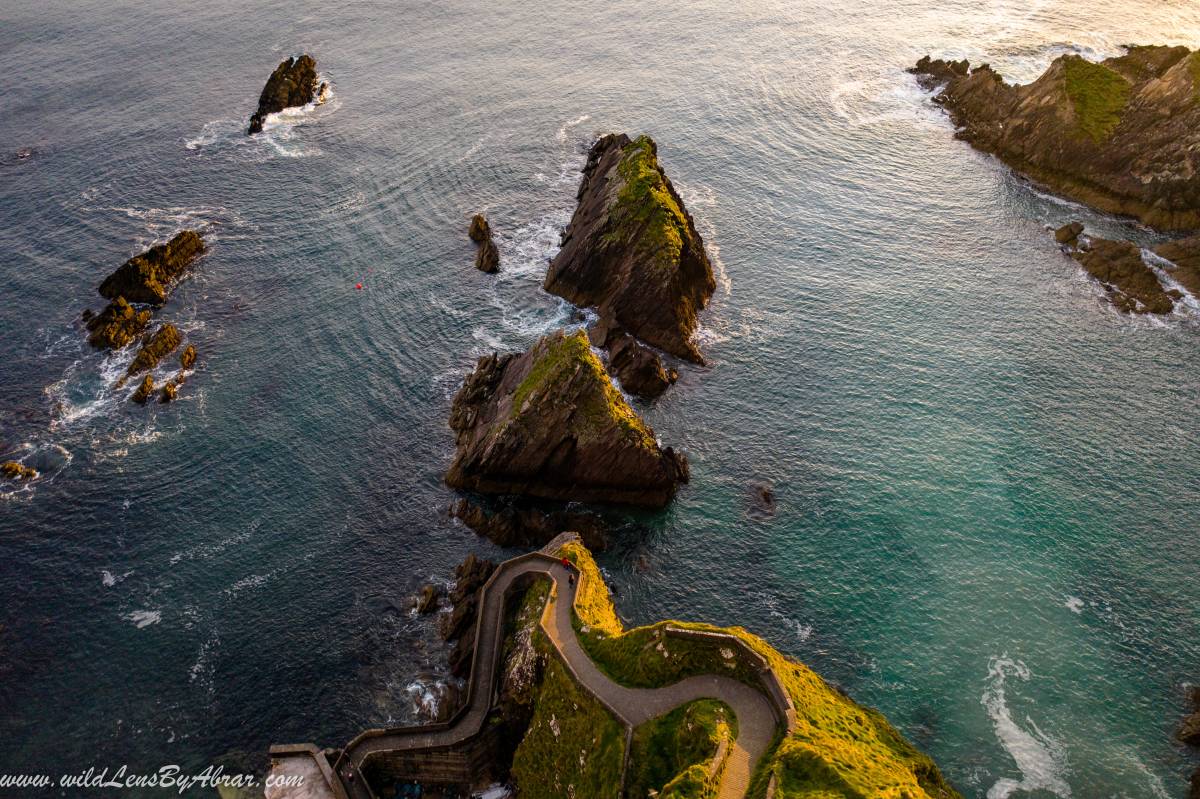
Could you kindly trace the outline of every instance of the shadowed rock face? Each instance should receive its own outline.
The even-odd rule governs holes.
[[[541,547],[565,531],[577,532],[591,551],[604,551],[608,543],[604,522],[593,514],[562,511],[545,512],[529,507],[506,506],[493,510],[464,498],[450,507],[450,514],[478,534],[501,546],[510,547]]]
[[[602,318],[609,319],[640,340],[678,357],[697,362],[704,362],[693,338],[697,325],[697,312],[704,307],[715,288],[715,279],[701,239],[678,194],[658,163],[655,142],[644,136],[632,141],[625,134],[610,134],[599,139],[591,149],[578,193],[578,206],[564,236],[561,250],[550,264],[543,288],[578,305],[598,308]]]
[[[498,271],[500,260],[499,251],[494,242],[492,231],[488,222],[482,214],[476,214],[472,219],[468,232],[469,238],[478,245],[475,263],[477,269],[490,274]]]
[[[179,278],[204,250],[203,240],[197,231],[186,230],[179,233],[166,244],[156,245],[145,252],[130,259],[101,283],[98,290],[101,295],[111,300],[121,297],[130,302],[161,305],[167,299],[170,283]]]
[[[1182,47],[1130,47],[1125,55],[1096,64],[1071,54],[1058,58],[1041,77],[1029,85],[1011,86],[986,64],[969,72],[966,62],[948,62],[924,57],[912,71],[927,88],[944,84],[935,101],[947,109],[959,130],[957,136],[1058,192],[1108,212],[1132,216],[1161,229],[1200,228],[1200,55]]]
[[[247,134],[251,135],[262,131],[264,121],[269,114],[276,113],[290,107],[304,106],[323,95],[324,85],[318,86],[318,82],[315,59],[308,55],[302,55],[297,58],[287,58],[276,68],[269,78],[260,96],[258,108],[251,118]]]
[[[523,355],[493,355],[482,358],[454,399],[450,425],[457,433],[457,450],[445,480],[451,487],[493,494],[517,494],[550,499],[619,503],[658,507],[665,506],[688,476],[686,459],[669,448],[660,448],[652,431],[635,413],[612,384],[582,331],[569,335],[559,332],[544,337]]]
[[[606,348],[608,352],[607,368],[620,382],[621,388],[630,394],[646,399],[655,399],[679,378],[675,369],[666,369],[657,353],[645,346],[616,326],[601,322],[589,330],[589,339],[594,346]]]

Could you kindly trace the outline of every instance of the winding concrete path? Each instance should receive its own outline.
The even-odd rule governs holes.
[[[542,628],[579,683],[609,709],[628,730],[696,699],[717,699],[727,704],[737,717],[738,735],[728,748],[718,794],[721,799],[739,799],[745,795],[756,763],[769,747],[780,720],[766,694],[742,682],[720,675],[695,676],[658,689],[629,688],[618,684],[605,675],[584,651],[571,625],[576,586],[569,578],[572,572],[557,559],[543,552],[534,552],[503,562],[485,585],[476,628],[476,644],[466,707],[448,724],[366,731],[348,744],[333,766],[341,785],[330,786],[337,795],[339,787],[349,799],[372,799],[362,776],[363,764],[372,754],[400,750],[412,750],[457,744],[478,733],[491,709],[495,693],[504,624],[505,598],[516,580],[528,575],[548,577],[554,585],[541,618]]]

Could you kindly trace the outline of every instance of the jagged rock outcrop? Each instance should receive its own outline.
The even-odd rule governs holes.
[[[37,477],[39,473],[35,468],[29,467],[15,461],[8,461],[0,464],[0,476],[6,479],[24,481],[33,479]]]
[[[181,369],[185,370],[189,370],[193,368],[197,359],[197,352],[194,346],[189,344],[181,354],[180,361]]]
[[[121,296],[112,301],[97,315],[85,310],[83,320],[89,333],[88,340],[92,346],[98,348],[119,349],[129,344],[144,332],[150,322],[151,314],[149,310],[136,310]]]
[[[594,551],[601,551],[607,548],[606,528],[602,520],[593,514],[562,511],[544,512],[535,508],[507,505],[494,510],[462,498],[450,508],[450,517],[459,519],[469,528],[500,546],[513,547],[541,547],[565,531],[577,532],[588,547]]]
[[[1039,79],[1027,85],[1008,85],[988,64],[970,70],[965,62],[948,62],[924,57],[913,70],[926,87],[945,84],[934,100],[947,109],[958,128],[958,136],[980,150],[994,154],[1010,166],[1059,193],[1108,212],[1136,217],[1147,224],[1166,229],[1200,228],[1200,72],[1200,54],[1185,47],[1129,46],[1125,55],[1094,63],[1075,55],[1059,56]]]
[[[257,110],[251,118],[247,134],[252,135],[262,131],[264,121],[269,114],[276,113],[290,107],[304,106],[323,97],[328,87],[323,83],[319,85],[315,60],[307,54],[298,57],[290,57],[283,60],[273,72],[266,83],[260,97]]]
[[[578,205],[564,236],[561,249],[550,264],[543,288],[575,304],[597,308],[602,318],[609,319],[642,341],[678,357],[697,362],[704,362],[694,339],[698,312],[704,308],[717,285],[701,238],[680,197],[658,163],[656,145],[647,135],[631,141],[625,134],[610,134],[599,139],[591,148],[578,192]]]
[[[633,395],[648,399],[656,398],[678,379],[678,372],[674,369],[666,369],[657,353],[640,343],[633,337],[614,324],[602,322],[589,329],[589,339],[593,345],[607,350],[607,370],[618,379],[623,390]]]
[[[155,387],[152,375],[146,375],[138,387],[129,399],[139,404],[145,404],[153,392]]]
[[[448,597],[453,609],[440,620],[440,631],[444,640],[456,642],[449,655],[449,663],[452,674],[457,677],[464,677],[469,673],[474,644],[475,621],[478,609],[478,593],[496,568],[492,561],[478,558],[472,553],[455,570],[455,585]]]
[[[492,230],[485,216],[481,214],[475,214],[472,219],[468,231],[468,237],[478,245],[475,262],[476,269],[490,274],[497,272],[500,260],[498,249],[494,243]]]
[[[1200,686],[1192,686],[1188,692],[1193,711],[1185,718],[1177,732],[1177,738],[1182,742],[1191,746],[1200,747]]]
[[[1156,247],[1151,255],[1145,254],[1142,248],[1130,241],[1106,239],[1086,236],[1083,223],[1073,222],[1055,230],[1055,240],[1094,277],[1102,283],[1115,307],[1129,313],[1168,314],[1184,297],[1183,292],[1173,287],[1170,281],[1175,281],[1195,297],[1200,297],[1200,236],[1170,241]],[[1157,270],[1170,279],[1165,285]]]
[[[165,357],[179,347],[182,338],[174,325],[167,323],[145,338],[141,347],[128,367],[126,373],[117,384],[117,388],[123,385],[128,378],[154,368]]]
[[[147,251],[128,260],[99,285],[99,294],[113,301],[121,297],[131,303],[163,304],[167,299],[170,283],[178,279],[204,250],[204,242],[199,233],[192,230],[183,230],[166,243],[153,246]]]
[[[567,335],[560,331],[540,339],[527,353],[483,356],[454,399],[450,424],[457,434],[457,451],[445,479],[450,487],[494,494],[520,494],[548,499],[622,503],[655,507],[665,506],[688,476],[686,457],[658,445],[652,430],[639,418],[610,381],[582,331]]]

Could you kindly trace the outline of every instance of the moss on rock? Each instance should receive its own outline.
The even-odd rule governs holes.
[[[1078,56],[1069,56],[1062,61],[1066,91],[1073,104],[1077,126],[1082,132],[1098,143],[1109,137],[1120,122],[1131,93],[1130,84],[1122,75],[1107,66],[1088,61]]]

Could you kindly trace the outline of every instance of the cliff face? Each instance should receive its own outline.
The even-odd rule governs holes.
[[[688,212],[657,160],[656,144],[646,135],[634,140],[621,133],[601,137],[591,148],[578,193],[578,205],[557,256],[551,261],[543,288],[577,305],[597,308],[602,318],[614,322],[637,338],[678,357],[702,363],[701,353],[693,340],[697,324],[697,312],[704,307],[715,288],[715,280],[702,241]]]
[[[494,355],[482,358],[454,399],[450,425],[457,433],[457,452],[445,479],[451,487],[488,493],[519,494],[550,499],[619,503],[659,507],[670,501],[680,483],[687,481],[687,460],[669,448],[660,448],[652,432],[615,389],[581,331],[570,335],[558,332],[543,338],[523,355]]]
[[[959,128],[959,137],[1056,191],[1107,212],[1131,216],[1162,229],[1200,228],[1200,55],[1182,47],[1130,47],[1125,55],[1096,64],[1074,55],[1060,56],[1041,77],[1029,85],[1011,86],[987,65],[970,70],[966,61],[952,62],[923,58],[913,70],[927,87],[944,84],[935,101],[945,107]]]
[[[260,96],[257,110],[251,117],[248,133],[251,135],[262,131],[264,121],[269,114],[278,112],[290,107],[303,106],[321,97],[324,93],[325,85],[319,87],[315,60],[307,54],[296,58],[286,58],[271,74]]]

